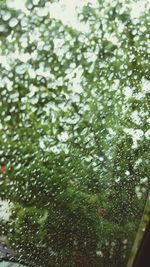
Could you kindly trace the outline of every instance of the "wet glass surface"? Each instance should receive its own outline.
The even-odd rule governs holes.
[[[9,262],[2,261],[1,263],[0,261],[0,267],[28,267],[19,263]]]
[[[150,135],[149,124],[150,120],[149,111],[150,76],[149,64],[150,45],[149,38],[150,18],[149,13],[150,5],[149,1],[121,0],[116,0],[112,2],[108,0],[74,1],[65,0],[57,1],[33,0],[0,1],[0,240],[0,244],[5,243],[12,253],[38,266],[45,267],[120,267],[126,266],[144,208],[149,189],[149,143]]]

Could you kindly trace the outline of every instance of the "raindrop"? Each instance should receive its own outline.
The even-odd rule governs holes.
[[[12,18],[9,22],[9,26],[13,28],[14,27],[18,24],[19,21],[15,18]]]

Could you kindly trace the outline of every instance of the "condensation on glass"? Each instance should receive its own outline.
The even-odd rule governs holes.
[[[150,4],[148,0],[143,1],[127,0],[102,1],[98,0],[73,1],[63,0],[57,1],[35,0],[7,0],[0,2],[0,231],[0,246],[5,245],[11,252],[5,255],[0,251],[0,266],[8,266],[9,256],[15,257],[16,261],[11,266],[22,266],[21,259],[27,266],[56,267],[122,267],[126,266],[148,194],[149,183],[148,174],[148,146],[150,137],[148,100],[150,84],[149,58],[150,48],[149,36],[150,18],[149,14]],[[6,257],[7,263],[3,262]]]

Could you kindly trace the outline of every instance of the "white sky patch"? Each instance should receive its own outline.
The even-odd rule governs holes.
[[[126,128],[125,127],[124,131],[126,134],[131,135],[133,142],[132,148],[135,149],[138,147],[138,140],[139,142],[142,138],[143,140],[144,134],[144,132],[140,129]]]
[[[63,24],[70,26],[76,29],[84,32],[88,32],[89,31],[89,27],[88,23],[82,23],[78,20],[77,15],[77,9],[82,9],[85,4],[86,6],[89,2],[94,7],[98,7],[98,0],[73,0],[75,1],[67,0],[61,0],[55,3],[50,3],[48,0],[45,5],[45,8],[41,8],[39,9],[41,17],[43,11],[46,16],[49,11],[51,16],[52,17],[62,21]],[[150,8],[150,0],[141,0],[131,4],[131,19],[138,18],[145,10]],[[7,0],[7,6],[11,8],[13,8],[17,10],[21,10],[23,12],[27,15],[31,12],[26,8],[26,0]],[[37,2],[38,5],[38,0],[34,0],[34,2]],[[116,38],[113,42],[117,42]]]
[[[142,90],[144,94],[146,93],[150,93],[150,81],[144,78],[142,80]]]
[[[131,117],[132,120],[135,124],[140,125],[141,123],[141,117],[140,119],[139,114],[137,110],[136,110],[132,112]]]
[[[6,56],[0,55],[0,64],[2,64],[2,65],[6,70],[10,70],[10,67],[8,63],[7,58]]]
[[[8,7],[10,8],[14,8],[14,9],[23,11],[26,15],[27,13],[28,15],[29,11],[26,7],[26,0],[7,0],[6,2]]]
[[[77,93],[82,93],[83,91],[83,87],[82,89],[81,82],[82,78],[83,70],[81,66],[79,66],[74,70],[75,76],[72,80],[72,90]]]
[[[146,131],[145,134],[146,139],[150,140],[150,129]]]
[[[88,32],[89,30],[88,24],[82,23],[78,20],[77,15],[77,8],[81,8],[90,1],[82,0],[76,0],[72,1],[68,0],[61,0],[57,3],[55,3],[49,4],[49,7],[50,15],[54,18],[62,21],[62,23],[72,27],[76,29],[84,32]]]
[[[94,8],[98,5],[98,1],[96,0],[73,0],[75,1],[67,0],[61,0],[55,3],[51,3],[47,1],[44,8],[39,8],[39,15],[41,16],[45,16],[49,12],[51,17],[62,21],[63,24],[70,26],[76,29],[84,32],[88,32],[89,30],[89,25],[85,23],[82,23],[78,20],[77,15],[77,9],[82,9],[84,5],[86,5],[90,2]],[[17,10],[21,10],[23,12],[27,15],[31,12],[26,8],[26,0],[7,0],[7,5],[9,8],[13,8]],[[39,1],[34,1],[37,2]]]
[[[141,1],[137,1],[137,3],[133,3],[131,6],[131,17],[132,19],[140,17],[140,16],[145,10],[150,8],[150,0],[139,0]]]
[[[127,86],[128,87],[125,87],[123,91],[126,98],[129,99],[131,96],[132,98],[132,93],[133,93],[131,88]]]
[[[59,141],[64,142],[66,142],[69,138],[69,136],[67,132],[62,132],[62,133],[58,135],[58,137]]]
[[[0,220],[5,220],[5,221],[9,220],[10,214],[11,216],[11,211],[10,210],[12,205],[7,201],[3,200],[3,202],[0,198]]]

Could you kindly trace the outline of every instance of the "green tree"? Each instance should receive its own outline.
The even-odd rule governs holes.
[[[26,4],[23,10],[19,10],[9,1],[1,2],[0,27],[1,40],[0,45],[1,96],[0,109],[1,115],[0,128],[1,182],[0,197],[13,203],[12,214],[8,223],[2,222],[2,234],[6,235],[9,243],[23,257],[41,266],[64,266],[68,267],[79,266],[99,267],[112,266],[116,267],[125,266],[140,219],[149,186],[148,173],[148,153],[147,144],[149,137],[148,88],[150,84],[149,61],[149,14],[147,9],[136,19],[132,14],[133,5],[136,1],[123,1],[115,0],[111,6],[108,0],[98,1],[94,5],[91,0],[78,11],[78,19],[85,30],[76,29],[51,16],[50,2],[29,0],[22,2]]]

